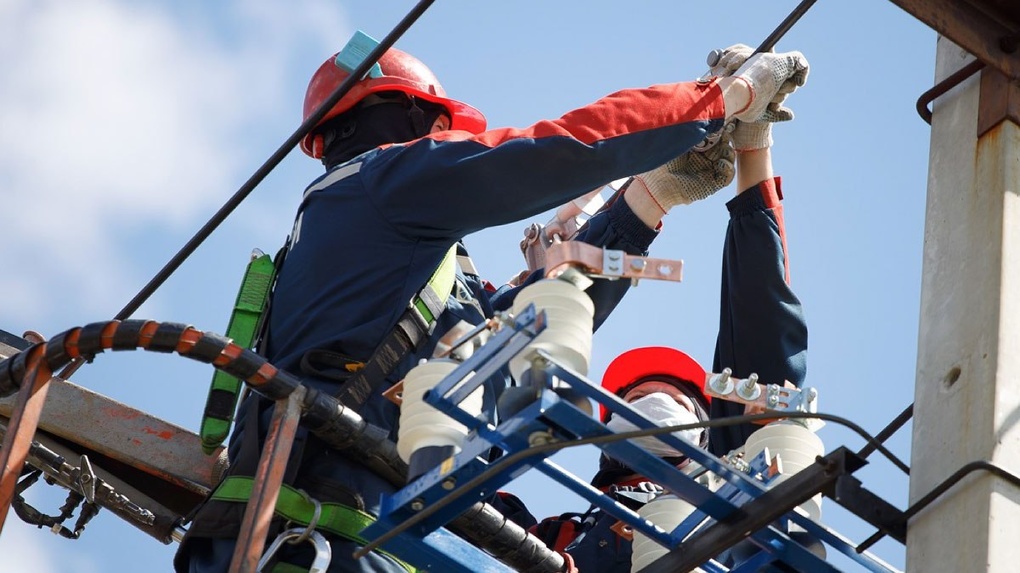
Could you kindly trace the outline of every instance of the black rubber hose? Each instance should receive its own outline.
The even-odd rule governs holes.
[[[112,320],[70,329],[0,362],[0,398],[17,392],[27,369],[26,361],[35,346],[45,345],[42,361],[53,371],[73,360],[90,360],[107,349],[118,351],[141,349],[165,353],[173,353],[205,363],[246,382],[253,390],[272,400],[285,399],[301,384],[298,378],[271,365],[261,356],[217,334],[202,332],[189,325],[142,320]],[[406,484],[407,466],[397,454],[395,445],[388,437],[388,432],[363,420],[360,415],[344,407],[336,398],[307,387],[301,423],[324,441],[372,470],[399,488]],[[539,539],[486,503],[479,501],[447,525],[449,529],[514,569],[527,573],[560,573],[566,565],[563,556],[550,549]]]

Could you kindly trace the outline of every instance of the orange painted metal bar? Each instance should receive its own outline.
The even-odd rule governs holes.
[[[300,386],[285,399],[276,402],[272,419],[262,451],[254,481],[252,495],[247,504],[229,571],[233,573],[256,573],[258,563],[264,550],[266,538],[277,500],[302,411],[301,407],[306,391]]]
[[[45,345],[37,345],[25,351],[30,353],[26,362],[26,373],[22,381],[15,406],[12,412],[9,425],[0,448],[0,531],[2,531],[4,523],[14,497],[17,483],[38,425],[52,372],[43,359]]]

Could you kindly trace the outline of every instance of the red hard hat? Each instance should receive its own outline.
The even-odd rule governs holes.
[[[707,404],[712,400],[704,391],[706,380],[706,371],[692,358],[685,353],[669,347],[643,347],[627,351],[615,358],[608,366],[603,376],[602,387],[611,393],[619,395],[621,390],[640,379],[658,375],[668,376],[691,382],[699,389]],[[600,405],[600,416],[603,421],[607,420],[609,413],[605,405]]]
[[[451,129],[479,133],[485,131],[487,121],[480,111],[464,103],[447,98],[444,90],[431,70],[417,58],[395,48],[389,48],[378,61],[383,74],[378,77],[367,76],[352,87],[315,127],[352,108],[369,94],[388,91],[397,91],[444,106],[451,117]],[[303,118],[307,119],[335,90],[350,74],[335,64],[336,54],[327,59],[314,74],[307,88],[304,104]],[[323,150],[313,143],[315,138],[311,133],[304,137],[300,144],[302,151],[313,158],[321,158]]]

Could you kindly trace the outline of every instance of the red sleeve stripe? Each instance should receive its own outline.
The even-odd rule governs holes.
[[[604,140],[637,132],[697,121],[719,119],[725,117],[725,107],[720,88],[716,83],[700,84],[693,82],[659,85],[643,89],[623,90],[605,97],[589,105],[570,112],[557,120],[544,120],[524,129],[507,128],[491,130],[470,138],[484,145],[491,147],[508,140],[523,138],[570,137],[589,145]]]
[[[790,273],[786,231],[785,230],[784,210],[781,202],[783,197],[781,183],[781,178],[777,176],[772,179],[761,182],[760,187],[765,206],[773,212],[777,223],[782,246],[784,260],[783,264],[785,271],[785,280],[788,285],[790,282]]]

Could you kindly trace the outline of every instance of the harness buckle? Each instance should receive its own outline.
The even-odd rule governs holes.
[[[274,556],[285,543],[296,544],[306,540],[311,542],[315,549],[316,554],[309,569],[309,573],[326,573],[331,561],[332,554],[330,544],[323,535],[313,529],[312,525],[305,528],[292,528],[284,531],[276,537],[259,561],[256,569],[257,573],[264,573]]]

